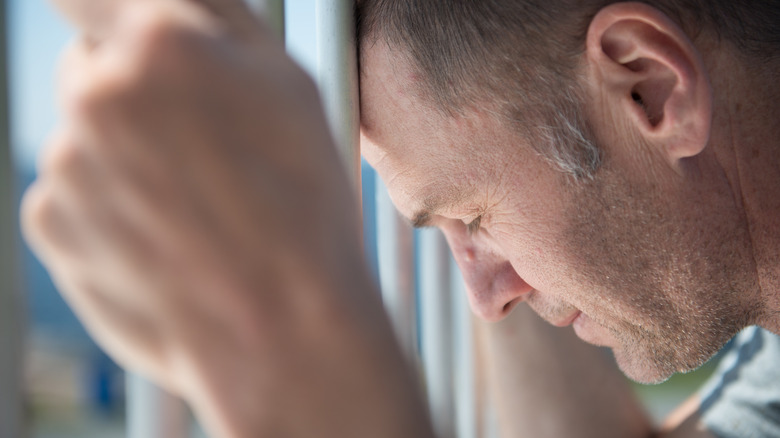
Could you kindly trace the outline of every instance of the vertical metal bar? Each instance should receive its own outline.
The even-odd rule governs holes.
[[[487,438],[500,438],[499,422],[495,408],[489,401],[483,408],[483,422],[481,426],[482,433],[482,437]]]
[[[490,367],[489,350],[487,343],[487,326],[483,323],[476,323],[475,317],[472,315],[472,330],[473,342],[472,347],[474,356],[475,378],[475,413],[476,433],[479,438],[496,438],[500,437],[499,423],[496,411],[491,394],[489,370]]]
[[[354,0],[315,0],[315,9],[317,56],[317,80],[331,131],[338,146],[345,166],[357,190],[360,189],[359,117],[358,77],[354,19]]]
[[[453,359],[452,348],[453,344],[452,333],[452,312],[450,279],[449,250],[442,234],[436,230],[423,230],[420,234],[420,321],[422,358],[426,381],[428,400],[435,431],[440,438],[454,437],[455,431],[454,408],[454,380],[452,364]]]
[[[454,355],[453,365],[454,369],[456,433],[457,438],[477,438],[478,427],[476,393],[477,389],[476,378],[476,361],[474,351],[472,316],[466,296],[465,285],[460,271],[454,259],[450,257],[451,284],[453,308],[453,345]]]
[[[184,402],[178,398],[157,387],[143,377],[135,374],[129,374],[126,378],[126,393],[127,401],[126,406],[127,438],[184,438],[190,435],[190,422],[187,408]]]
[[[393,325],[399,343],[409,359],[417,358],[416,300],[415,291],[413,233],[411,226],[395,209],[383,183],[377,181],[376,185],[377,247],[379,266],[379,276],[384,304]]]
[[[23,321],[25,308],[17,276],[17,256],[20,250],[16,242],[17,217],[15,205],[14,178],[10,141],[9,87],[8,66],[8,34],[7,1],[0,0],[0,437],[26,437],[23,421],[22,371],[23,353]]]
[[[188,410],[182,401],[159,388],[141,376],[132,374],[127,377],[128,396],[127,405],[127,415],[128,419],[127,430],[127,438],[169,438],[188,437],[190,432]]]

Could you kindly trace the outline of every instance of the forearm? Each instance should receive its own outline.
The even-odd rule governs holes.
[[[199,350],[191,362],[194,368],[187,398],[210,431],[221,438],[268,437],[347,437],[351,436],[433,438],[416,377],[399,351],[371,281],[354,281],[337,291],[328,291],[309,295],[323,297],[345,294],[354,295],[352,305],[339,305],[331,300],[318,302],[316,298],[309,300],[310,309],[290,309],[291,313],[279,319],[289,321],[275,326],[275,332],[244,337],[224,336],[217,342],[203,343],[213,351]]]
[[[556,328],[543,321],[526,306],[521,304],[506,320],[499,323],[478,322],[479,337],[484,344],[490,392],[498,411],[503,438],[528,436],[545,437],[620,437],[649,437],[652,433],[649,421],[613,361],[602,351],[579,340],[570,328]]]

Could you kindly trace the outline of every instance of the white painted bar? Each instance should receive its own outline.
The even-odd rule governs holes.
[[[127,438],[168,438],[187,437],[190,433],[190,422],[187,408],[181,400],[167,393],[141,376],[132,374],[127,376],[127,388],[133,392],[128,394],[127,407],[128,422],[127,427]]]
[[[127,438],[184,438],[189,436],[191,428],[187,406],[182,400],[158,387],[141,376],[129,372],[126,378],[126,418]]]
[[[377,177],[375,194],[376,212],[377,248],[379,267],[379,277],[384,305],[389,316],[402,349],[413,362],[417,360],[417,309],[415,291],[415,282],[414,233],[410,223],[399,214],[392,203],[383,182]]]
[[[316,78],[331,131],[340,150],[344,164],[359,194],[360,188],[359,113],[358,78],[354,18],[354,0],[315,0],[315,9],[317,56],[317,71]]]
[[[482,437],[487,438],[501,438],[498,418],[495,409],[491,403],[487,403],[483,408],[483,424],[481,425],[482,431]]]
[[[476,358],[474,352],[474,341],[472,319],[472,315],[467,298],[465,285],[460,271],[454,259],[450,255],[450,274],[453,320],[452,338],[454,351],[453,356],[455,401],[456,433],[457,438],[478,438],[478,433],[476,366]]]
[[[0,0],[0,437],[26,437],[26,432],[23,417],[23,370],[22,372],[26,308],[17,277],[18,256],[20,249],[16,241],[17,211],[15,204],[13,169],[10,142],[10,125],[8,68],[7,1]]]
[[[455,418],[453,361],[452,312],[449,250],[442,234],[438,230],[426,229],[419,233],[420,279],[420,311],[421,351],[429,405],[434,428],[439,438],[455,437]]]

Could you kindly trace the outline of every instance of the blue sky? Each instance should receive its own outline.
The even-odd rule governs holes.
[[[38,146],[44,143],[55,124],[56,118],[54,99],[54,74],[57,63],[58,54],[70,38],[69,29],[56,15],[46,0],[10,0],[9,5],[9,38],[11,109],[12,142],[18,165],[27,167],[33,164]]]
[[[56,125],[57,119],[55,100],[56,71],[59,54],[74,34],[46,0],[9,0],[9,7],[11,102],[12,141],[17,165],[26,170],[34,166],[36,154]],[[288,47],[292,55],[301,61],[305,67],[313,67],[315,59],[313,30],[314,26],[314,0],[287,0]]]

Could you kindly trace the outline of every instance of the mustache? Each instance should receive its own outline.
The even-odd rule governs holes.
[[[532,294],[526,301],[533,311],[539,315],[543,319],[549,323],[555,325],[555,322],[560,321],[573,313],[578,311],[579,309],[571,304],[560,301],[553,301],[541,294]]]

